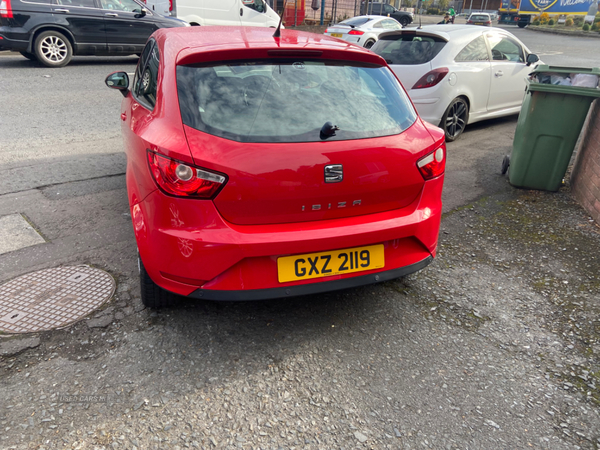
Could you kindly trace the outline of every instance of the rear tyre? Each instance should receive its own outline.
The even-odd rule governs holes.
[[[368,49],[372,48],[375,43],[375,41],[374,40],[370,40],[368,41],[364,44],[364,48]]]
[[[399,21],[403,28],[409,25],[410,23],[410,19],[407,17],[401,17]]]
[[[524,28],[529,24],[526,22],[518,22],[518,27],[520,28]]]
[[[49,30],[41,33],[36,39],[34,48],[37,59],[45,66],[54,68],[66,66],[72,58],[72,47],[70,41],[61,33],[53,30]]]
[[[503,159],[502,164],[501,171],[502,175],[505,175],[507,172],[509,168],[510,162],[510,156],[506,155],[505,155]]]
[[[21,55],[28,59],[32,61],[37,61],[37,58],[35,54],[27,52],[20,52]]]
[[[161,308],[176,305],[178,298],[178,296],[161,288],[154,283],[146,271],[141,259],[138,257],[140,276],[141,298],[142,302],[146,307],[153,308]]]
[[[451,142],[457,139],[463,132],[468,120],[468,112],[469,108],[467,103],[462,97],[456,97],[448,107],[441,120],[440,127],[444,130],[447,142]]]

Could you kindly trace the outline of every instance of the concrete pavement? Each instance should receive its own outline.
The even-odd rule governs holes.
[[[503,448],[592,449],[600,445],[600,301],[600,229],[569,196],[568,187],[555,194],[513,189],[499,173],[502,157],[510,152],[516,116],[470,125],[461,139],[449,145],[443,218],[438,257],[430,267],[407,278],[373,286],[322,295],[276,301],[239,303],[182,302],[177,308],[149,312],[140,304],[135,248],[124,183],[124,161],[119,132],[119,94],[102,86],[105,73],[122,68],[131,72],[134,60],[82,58],[64,69],[48,71],[18,56],[1,57],[0,97],[6,106],[0,112],[0,217],[20,214],[38,230],[45,242],[0,255],[0,283],[30,271],[62,265],[89,264],[106,270],[117,280],[117,295],[100,311],[68,328],[24,337],[0,336],[0,448],[160,449],[165,448]],[[568,55],[556,53],[547,56],[558,63]],[[547,41],[538,47],[561,49]]]

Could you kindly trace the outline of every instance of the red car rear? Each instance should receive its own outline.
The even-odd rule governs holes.
[[[170,303],[173,293],[189,297],[219,300],[265,299],[314,293],[374,283],[406,275],[427,266],[435,256],[441,215],[441,199],[446,155],[443,131],[420,120],[403,88],[381,57],[351,44],[320,35],[284,30],[279,38],[266,28],[196,27],[156,31],[142,54],[130,91],[126,73],[110,74],[106,84],[122,90],[125,96],[122,105],[123,133],[127,157],[127,187],[139,253],[143,302],[155,308]]]

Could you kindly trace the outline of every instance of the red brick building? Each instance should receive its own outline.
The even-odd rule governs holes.
[[[596,100],[593,105],[588,116],[587,125],[584,127],[582,141],[576,159],[571,177],[571,185],[572,193],[575,198],[594,219],[598,223],[600,223],[600,101]]]

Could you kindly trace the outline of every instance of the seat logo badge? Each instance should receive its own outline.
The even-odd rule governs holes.
[[[325,178],[325,183],[335,183],[343,181],[343,167],[340,163],[336,165],[329,165],[325,166],[324,170]]]

